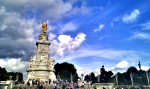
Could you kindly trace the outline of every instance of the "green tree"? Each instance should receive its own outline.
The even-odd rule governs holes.
[[[77,81],[78,78],[77,71],[73,64],[72,64],[66,62],[59,64],[60,63],[55,64],[54,69],[55,67],[55,73],[58,78],[58,74],[61,79],[70,81],[71,74],[74,82]]]
[[[97,80],[94,73],[92,73],[94,72],[90,73],[90,77],[92,82],[93,83],[97,82]]]
[[[0,81],[5,81],[9,79],[9,76],[12,76],[12,80],[16,80],[16,75],[19,74],[19,81],[21,82],[23,79],[23,74],[20,72],[7,72],[5,68],[1,68],[0,66]]]
[[[84,78],[85,81],[90,81],[91,80],[89,75],[87,74]]]
[[[110,82],[111,78],[111,77],[113,74],[113,72],[111,71],[105,71],[104,65],[102,65],[102,68],[100,70],[100,81],[101,83],[105,83]]]
[[[0,66],[0,81],[4,81],[7,80],[7,72],[5,68],[1,68]]]
[[[142,85],[140,84],[147,85],[148,84],[146,75],[146,71],[142,70],[138,70],[133,66],[129,67],[126,71],[127,72],[121,73],[116,74],[118,75],[118,81],[119,85],[131,85],[131,80],[130,75],[132,72],[133,77],[134,85]],[[116,82],[115,77],[114,75],[111,79],[111,82]]]

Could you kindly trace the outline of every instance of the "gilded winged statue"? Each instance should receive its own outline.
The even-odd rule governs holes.
[[[40,40],[44,39],[42,40],[48,40],[48,35],[46,34],[47,28],[47,21],[46,23],[42,22],[42,32],[39,37],[39,41]]]
[[[43,23],[42,21],[42,32],[45,33],[46,33],[47,29],[47,23]]]

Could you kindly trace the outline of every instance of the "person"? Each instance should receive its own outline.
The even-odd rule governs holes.
[[[79,89],[79,87],[77,83],[75,83],[75,89]]]
[[[30,78],[29,83],[30,88],[32,88],[33,84],[31,79]]]
[[[29,82],[30,78],[27,83],[28,87],[30,85]]]
[[[63,83],[62,89],[65,89],[65,85]]]
[[[38,89],[40,88],[40,79],[38,77],[37,81],[37,85]]]
[[[53,81],[53,83],[54,89],[57,89],[57,86],[55,81]]]
[[[103,89],[106,89],[104,86]]]
[[[44,89],[48,89],[48,84],[46,82],[46,85]]]
[[[43,86],[44,82],[42,80],[40,83],[39,89],[43,89]]]
[[[73,82],[71,82],[70,85],[70,89],[73,89]]]
[[[51,79],[49,79],[49,84],[51,84]]]

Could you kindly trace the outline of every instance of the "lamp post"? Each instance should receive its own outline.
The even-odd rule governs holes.
[[[115,76],[116,80],[117,88],[118,86],[118,75],[117,74]]]
[[[82,80],[83,81],[84,74],[83,73],[81,74]]]
[[[131,83],[132,81],[132,88],[133,86],[133,73],[130,73]]]
[[[150,87],[149,78],[150,75],[149,74],[150,68],[146,71],[146,75],[148,83],[148,87]],[[150,66],[150,62],[149,65]]]
[[[100,80],[99,82],[100,78],[100,75],[97,76],[98,79],[97,80],[99,84]]]
[[[73,82],[73,77],[71,72],[70,79],[71,77],[71,82]]]
[[[148,88],[149,86],[149,74],[147,69],[146,74],[146,75],[148,83]]]
[[[140,72],[140,76],[141,86],[143,86],[143,83],[141,73],[141,64],[139,60],[139,64],[138,64]]]

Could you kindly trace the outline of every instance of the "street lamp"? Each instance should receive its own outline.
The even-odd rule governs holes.
[[[149,74],[147,69],[146,74],[147,79],[148,83],[148,87],[149,85]]]
[[[131,83],[132,81],[132,88],[133,86],[133,73],[130,73]]]
[[[71,77],[71,82],[73,82],[73,77],[71,72],[70,79]]]
[[[117,74],[115,76],[116,80],[117,88],[118,86],[118,75]]]
[[[138,64],[140,72],[140,76],[141,86],[143,86],[143,83],[141,73],[141,64],[139,60],[139,64]]]
[[[84,74],[83,73],[81,74],[82,80],[83,81]]]

